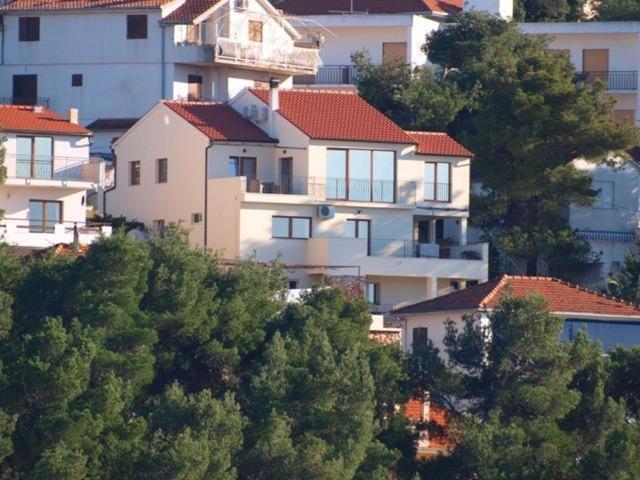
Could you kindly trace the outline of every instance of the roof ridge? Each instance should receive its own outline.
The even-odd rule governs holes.
[[[502,275],[500,279],[496,284],[496,285],[479,303],[479,307],[485,307],[488,302],[492,300],[497,293],[502,289],[510,277],[507,275]]]
[[[291,92],[311,93],[334,94],[341,94],[354,95],[359,96],[356,91],[345,89],[335,89],[327,90],[329,89],[307,88],[280,88],[278,93]],[[249,91],[265,91],[269,93],[270,89],[266,87],[251,87]]]
[[[592,290],[584,286],[576,284],[557,278],[548,277],[553,281],[577,290],[580,291],[598,296],[603,298],[623,305],[635,307],[640,309],[640,307],[632,302],[627,301],[604,293],[600,291]]]

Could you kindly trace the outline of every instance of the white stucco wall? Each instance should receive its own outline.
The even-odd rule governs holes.
[[[74,222],[84,224],[86,220],[86,206],[83,202],[86,197],[86,191],[73,188],[59,187],[41,187],[29,185],[18,186],[4,185],[0,187],[0,208],[5,210],[4,220],[18,221],[20,225],[28,226],[29,210],[29,200],[49,200],[62,202],[62,221],[69,227],[73,227]]]

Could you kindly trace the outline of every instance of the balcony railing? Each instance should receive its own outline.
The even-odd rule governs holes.
[[[313,178],[309,177],[284,175],[274,176],[254,176],[250,175],[243,177],[243,191],[247,193],[275,194],[294,195],[308,195],[316,197],[324,191],[324,183],[320,182]]]
[[[99,182],[102,170],[101,159],[96,159],[76,158],[70,157],[17,155],[10,155],[6,154],[4,161],[7,171],[7,178],[11,179],[46,180],[68,181]]]
[[[44,248],[61,243],[70,244],[77,240],[82,245],[91,243],[101,236],[110,236],[113,232],[110,224],[98,223],[68,222],[52,223],[51,228],[41,229],[33,228],[28,219],[17,219],[5,218],[0,221],[0,242],[19,247],[38,248]]]
[[[314,75],[298,75],[294,76],[293,81],[294,85],[355,85],[358,79],[357,74],[357,68],[352,65],[334,65],[319,67],[317,73]]]
[[[585,84],[593,86],[598,83],[604,83],[607,90],[626,91],[633,91],[637,90],[637,71],[608,71],[606,72],[579,72],[577,75],[577,80]]]
[[[418,258],[454,259],[467,260],[483,260],[483,244],[454,245],[446,246],[437,244],[421,243],[414,240],[376,239],[370,239],[370,256],[383,257]]]
[[[0,100],[0,104],[9,105],[43,106],[47,108],[49,107],[50,99],[45,97],[2,97]]]
[[[448,183],[440,183],[424,182],[424,200],[430,201],[449,202],[451,201],[451,185]]]
[[[396,304],[375,304],[371,303],[368,305],[369,311],[370,313],[379,315],[382,314],[387,314],[391,311],[395,309],[397,306]]]
[[[391,180],[328,178],[326,180],[326,200],[341,200],[361,202],[369,202],[411,204],[415,203],[416,195],[416,187],[415,182],[408,181],[398,182]]]

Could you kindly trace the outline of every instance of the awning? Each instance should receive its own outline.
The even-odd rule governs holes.
[[[636,236],[635,232],[623,232],[601,231],[582,230],[578,230],[576,233],[578,237],[587,240],[611,241],[626,242],[636,242]]]

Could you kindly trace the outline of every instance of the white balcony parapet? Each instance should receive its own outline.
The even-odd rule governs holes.
[[[96,184],[104,184],[105,171],[102,159],[75,157],[43,156],[17,155],[5,154],[4,163],[7,170],[7,179],[14,180],[23,180],[27,183],[32,180],[42,181],[69,182],[84,182]]]
[[[76,239],[76,234],[74,230],[77,229],[77,240],[80,245],[86,245],[92,243],[101,236],[110,236],[112,233],[112,226],[104,224],[97,225],[87,224],[77,224],[63,223],[55,224],[51,230],[44,232],[29,228],[28,220],[0,220],[0,243],[5,243],[11,246],[18,247],[37,249],[47,248],[61,243],[72,244]]]

